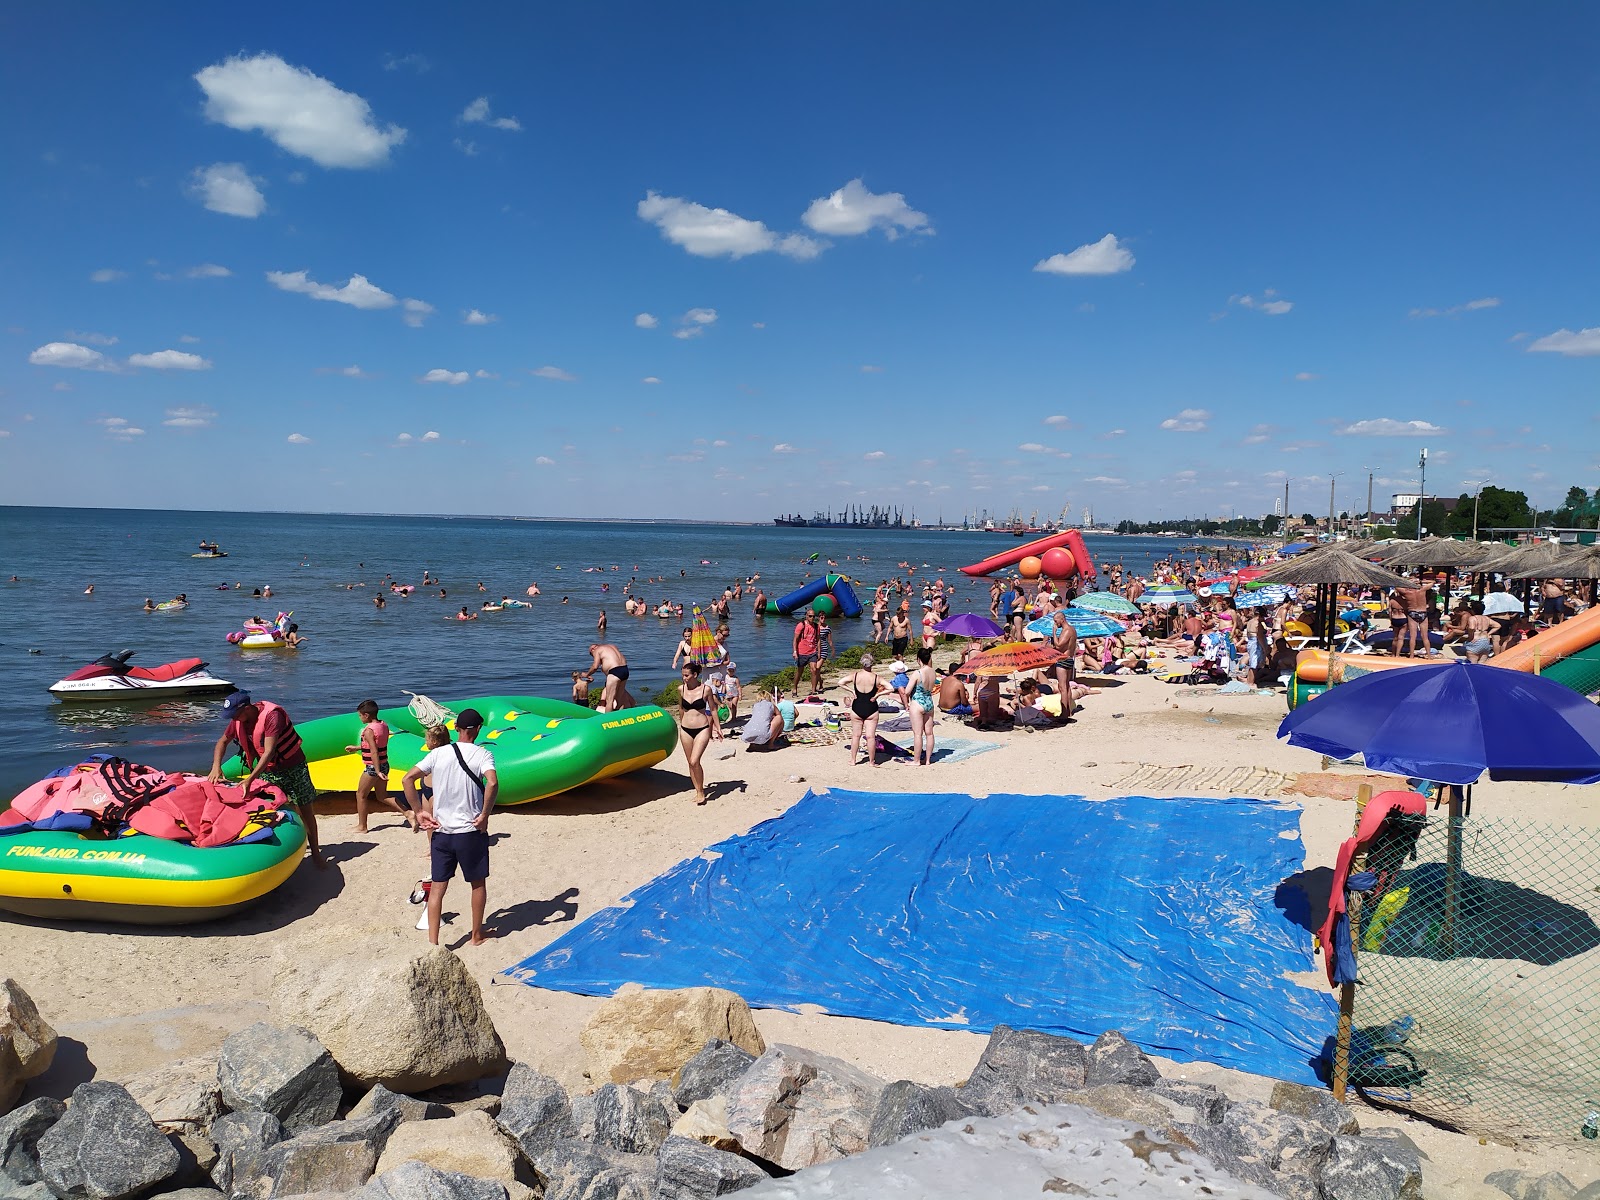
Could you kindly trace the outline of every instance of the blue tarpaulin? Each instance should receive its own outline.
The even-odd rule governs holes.
[[[1127,797],[1101,802],[1070,796],[867,793],[835,790],[809,795],[784,814],[681,863],[506,972],[535,987],[606,996],[630,980],[658,988],[717,986],[734,990],[756,1007],[815,1006],[827,1012],[901,1024],[988,1031],[1000,1023],[1089,1039],[1116,1028],[1147,1050],[1183,1061],[1198,1059],[1288,1080],[1314,1082],[1311,1064],[1337,1015],[1331,997],[1284,978],[1313,966],[1309,934],[1288,922],[1272,903],[1276,886],[1304,865],[1296,810],[1254,800]]]

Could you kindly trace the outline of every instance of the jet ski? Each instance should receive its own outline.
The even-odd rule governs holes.
[[[134,650],[124,650],[119,653],[106,655],[70,674],[50,687],[51,693],[64,700],[102,700],[125,698],[146,698],[224,693],[235,691],[233,683],[210,674],[206,669],[207,663],[198,658],[187,658],[148,668],[129,666]]]

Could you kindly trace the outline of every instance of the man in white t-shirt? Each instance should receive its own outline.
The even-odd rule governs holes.
[[[486,881],[489,871],[488,817],[497,797],[497,778],[492,751],[475,743],[484,720],[478,711],[467,707],[456,716],[457,741],[433,749],[403,776],[402,788],[419,816],[419,826],[430,833],[431,881],[428,898],[429,943],[438,944],[443,898],[458,865],[471,890],[472,945],[481,945],[487,939],[483,924],[486,902]],[[419,794],[418,781],[425,775],[432,775],[432,801]]]

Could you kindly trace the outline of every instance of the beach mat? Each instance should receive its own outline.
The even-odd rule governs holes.
[[[987,752],[1001,749],[1005,743],[976,739],[948,738],[941,736],[936,737],[936,745],[933,761],[935,765],[960,762]],[[885,739],[880,736],[880,743],[891,745],[902,752],[906,758],[910,758],[912,742],[908,740],[903,742],[893,739]]]
[[[828,1012],[907,1025],[989,1031],[998,1023],[1088,1039],[1115,1028],[1149,1051],[1182,1061],[1199,1060],[1298,1082],[1315,1083],[1311,1064],[1338,1015],[1328,993],[1294,986],[1284,975],[1313,968],[1310,938],[1272,905],[1277,884],[1303,866],[1297,811],[1251,799],[1123,797],[1101,803],[1070,796],[874,793],[834,790],[808,794],[789,811],[679,864],[505,973],[534,987],[607,996],[631,980],[652,988],[724,987],[758,1007],[795,1009],[808,1004]]]

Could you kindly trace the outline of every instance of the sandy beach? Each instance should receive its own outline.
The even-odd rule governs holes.
[[[1318,774],[1319,759],[1275,740],[1281,696],[1216,696],[1134,676],[1089,698],[1073,726],[1040,732],[981,733],[944,718],[942,734],[1002,741],[1003,749],[964,761],[920,769],[907,764],[849,767],[845,746],[792,746],[774,753],[750,754],[730,740],[707,755],[711,804],[694,807],[679,754],[657,768],[494,817],[490,911],[501,936],[482,947],[458,946],[458,952],[484,988],[490,1010],[512,1056],[535,1063],[577,1090],[589,1088],[577,1034],[600,1000],[527,987],[496,975],[687,856],[783,812],[812,788],[1079,793],[1094,799],[1130,793],[1120,782],[1137,773],[1169,783],[1165,795],[1239,794],[1217,779]],[[379,816],[366,838],[356,834],[350,804],[332,799],[322,818],[323,837],[336,865],[321,873],[305,862],[288,884],[254,910],[221,923],[171,931],[109,926],[70,928],[19,919],[0,925],[0,957],[64,1035],[55,1066],[29,1092],[62,1095],[91,1073],[114,1079],[174,1057],[214,1050],[229,1031],[266,1015],[274,952],[317,930],[412,927],[418,912],[406,895],[425,870],[423,846],[396,817]],[[984,1035],[903,1027],[841,1017],[757,1010],[757,1021],[767,1040],[825,1047],[884,1077],[950,1084],[964,1079],[982,1051]],[[1580,1184],[1600,1175],[1600,1166],[1575,1146],[1553,1142],[1505,1145],[1364,1107],[1363,1125],[1401,1124],[1433,1159],[1427,1175],[1430,1196],[1473,1196],[1487,1171],[1507,1166],[1559,1169]],[[1506,783],[1485,789],[1480,804],[1531,820],[1568,824],[1594,822],[1577,787]],[[1352,822],[1349,800],[1297,795],[1308,867],[1329,864]],[[1162,1065],[1169,1074],[1224,1083],[1235,1094],[1265,1098],[1271,1082],[1200,1063]],[[1353,770],[1313,782],[1348,794]],[[446,935],[451,944],[466,940],[465,918],[458,915]],[[462,913],[464,891],[446,902],[446,912]],[[1309,986],[1324,985],[1318,971],[1302,977]]]

